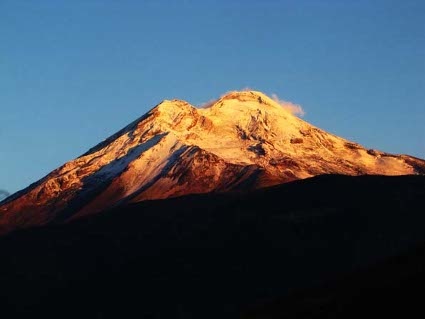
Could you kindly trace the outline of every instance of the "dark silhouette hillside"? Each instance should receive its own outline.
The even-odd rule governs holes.
[[[120,317],[169,318],[299,318],[296,305],[311,310],[304,318],[327,318],[329,314],[336,316],[357,308],[356,302],[364,308],[369,301],[363,298],[365,290],[372,297],[381,294],[382,303],[392,296],[403,296],[409,289],[411,282],[404,278],[423,278],[424,261],[421,248],[407,268],[403,268],[404,258],[398,259],[401,267],[392,267],[392,256],[402,255],[425,241],[425,176],[400,176],[396,177],[324,175],[247,193],[205,194],[143,202],[120,207],[70,223],[17,231],[0,239],[0,310],[7,318],[35,316],[70,318],[115,318]],[[385,314],[405,301],[395,297],[385,304]],[[337,287],[327,284],[338,278],[349,278]],[[375,277],[375,272],[383,277],[376,282],[367,280]],[[330,308],[329,312],[321,312],[321,304]],[[393,292],[385,294],[388,282]]]
[[[341,276],[336,279],[321,285],[308,289],[295,291],[288,296],[247,309],[241,317],[245,319],[261,318],[266,319],[289,318],[307,319],[318,318],[354,318],[365,317],[384,318],[388,317],[411,318],[424,318],[425,310],[423,306],[423,299],[425,292],[425,244],[423,243],[399,256],[392,257],[366,268]]]

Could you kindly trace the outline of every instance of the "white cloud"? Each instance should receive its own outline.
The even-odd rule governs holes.
[[[285,109],[291,113],[295,115],[304,116],[305,114],[305,112],[301,106],[297,104],[280,99],[276,94],[272,94],[271,96],[273,100],[283,107]]]

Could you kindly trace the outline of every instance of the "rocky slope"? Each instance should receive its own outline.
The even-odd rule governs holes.
[[[360,145],[328,133],[296,117],[284,109],[276,102],[260,92],[253,91],[230,92],[205,108],[198,109],[182,100],[165,100],[143,116],[76,159],[65,164],[27,188],[11,196],[0,204],[0,234],[14,229],[53,222],[60,222],[97,212],[118,204],[178,196],[192,193],[221,192],[259,188],[327,173],[351,175],[375,174],[386,175],[425,174],[425,161],[405,155],[394,155],[375,150],[368,150]]]

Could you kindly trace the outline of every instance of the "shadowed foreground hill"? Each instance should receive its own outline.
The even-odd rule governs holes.
[[[16,232],[0,239],[1,262],[0,267],[0,303],[2,313],[8,318],[34,316],[73,318],[114,318],[125,316],[149,318],[237,318],[243,315],[253,318],[295,318],[285,305],[285,298],[293,291],[304,291],[308,294],[310,288],[370,266],[392,256],[398,255],[425,241],[425,217],[423,206],[425,195],[425,176],[400,176],[396,177],[368,176],[355,177],[331,175],[325,175],[246,193],[202,194],[132,204],[66,224]],[[397,279],[393,272],[383,272],[384,280],[377,285]],[[310,303],[300,293],[288,298],[297,298],[303,308]],[[398,304],[396,299],[387,305],[387,314]],[[307,318],[320,318],[320,308]],[[336,313],[344,313],[347,302]],[[367,280],[360,288],[368,291]],[[424,276],[421,269],[412,275]],[[398,291],[395,284],[394,293],[406,294]]]
[[[329,319],[370,317],[377,318],[393,317],[404,318],[424,318],[425,310],[423,306],[423,299],[425,292],[425,244],[421,244],[405,253],[395,257],[389,258],[370,267],[342,276],[323,285],[295,292],[286,297],[275,300],[246,310],[242,317],[246,319],[260,318],[265,319],[292,318],[302,319],[323,318]]]

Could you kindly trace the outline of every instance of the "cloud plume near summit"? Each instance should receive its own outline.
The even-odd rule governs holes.
[[[272,94],[271,96],[273,100],[279,104],[285,109],[291,113],[295,115],[298,115],[302,117],[305,115],[305,112],[301,106],[297,104],[280,99],[277,95],[278,94]]]
[[[303,108],[299,105],[279,98],[278,95],[273,93],[270,97],[283,108],[288,111],[292,114],[298,116],[303,117],[306,113]],[[229,94],[238,91],[228,91],[220,96],[220,98],[216,99],[212,99],[206,102],[202,103],[198,105],[198,108],[209,108],[222,98]],[[246,87],[241,90],[241,92],[247,92],[251,91],[251,88],[247,87]]]

